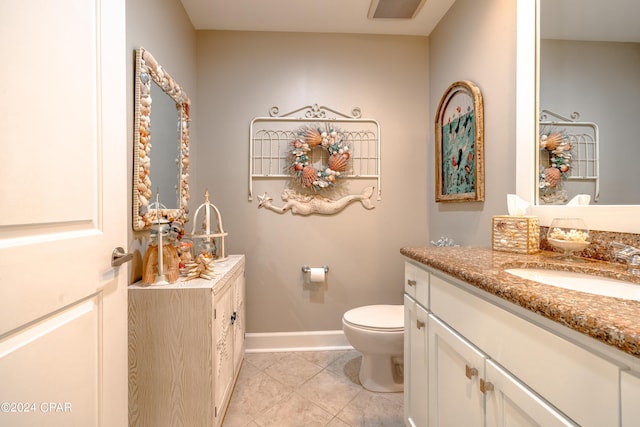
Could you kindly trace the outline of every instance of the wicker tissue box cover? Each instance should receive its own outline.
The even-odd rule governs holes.
[[[538,217],[532,216],[514,216],[502,215],[502,216],[492,216],[492,249],[498,251],[521,253],[534,253],[539,252],[539,248],[540,230]]]

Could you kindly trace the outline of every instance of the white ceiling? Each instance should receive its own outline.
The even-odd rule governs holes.
[[[415,19],[405,20],[372,20],[367,17],[371,0],[180,0],[196,30],[226,30],[261,31],[351,33],[412,35],[428,35],[456,0],[427,0]],[[640,0],[545,0],[541,9],[542,21],[541,29],[545,38],[622,41],[640,41]]]
[[[383,34],[410,35],[428,36],[433,29],[455,0],[427,0],[417,16],[413,19],[401,20],[372,20],[367,17],[371,0],[181,0],[182,3],[196,30],[225,30],[303,32]]]

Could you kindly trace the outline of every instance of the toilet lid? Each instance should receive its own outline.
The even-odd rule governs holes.
[[[403,305],[371,305],[356,308],[346,312],[343,317],[345,321],[356,326],[367,328],[390,330],[400,330],[404,329],[404,312]]]

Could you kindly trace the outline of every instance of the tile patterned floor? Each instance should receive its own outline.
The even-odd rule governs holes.
[[[353,350],[339,351],[260,353],[246,354],[222,427],[312,427],[316,426],[339,427],[403,427],[403,393],[373,393],[362,388],[357,378],[361,360],[361,354]]]

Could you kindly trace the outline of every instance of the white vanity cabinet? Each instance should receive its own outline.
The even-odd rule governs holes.
[[[220,426],[244,355],[244,287],[244,255],[231,255],[227,260],[215,264],[216,277],[212,280],[198,279],[166,285],[150,286],[130,285],[129,292],[129,425],[134,426]]]
[[[429,426],[530,426],[575,426],[573,422],[556,410],[489,357],[436,317],[430,314],[429,335],[430,364],[429,371],[429,398]]]
[[[611,426],[628,425],[623,420],[630,419],[637,424],[637,403],[640,399],[640,379],[622,366],[585,343],[590,340],[559,332],[563,327],[547,327],[539,316],[435,269],[407,261],[406,272],[420,267],[427,276],[429,302],[425,305],[405,293],[406,322],[405,327],[405,395],[406,409],[405,424],[409,426],[431,427],[455,425],[474,426],[571,426]],[[428,313],[426,350],[427,374],[413,360],[422,360],[415,354],[425,346],[411,329],[416,304]],[[418,401],[428,406],[427,422],[416,423],[419,405]],[[429,385],[426,391],[417,386],[422,380]]]

